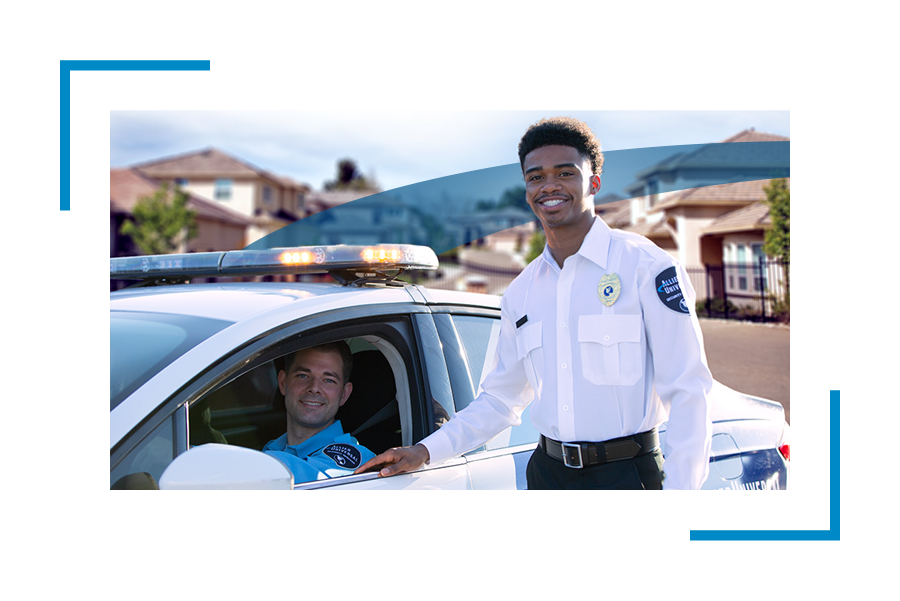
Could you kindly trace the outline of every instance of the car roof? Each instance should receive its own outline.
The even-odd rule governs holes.
[[[386,303],[411,301],[410,293],[401,288],[356,288],[327,283],[254,283],[235,282],[231,283],[196,284],[161,286],[123,290],[110,294],[110,311],[143,311],[201,317],[238,322],[257,314],[281,309],[292,304],[305,313],[315,312],[330,304],[355,305],[370,302]]]

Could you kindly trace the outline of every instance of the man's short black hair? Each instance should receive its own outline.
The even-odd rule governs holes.
[[[352,352],[348,344],[342,340],[337,341],[331,342],[299,350],[279,358],[275,360],[276,371],[287,371],[292,366],[295,354],[300,351],[313,349],[318,351],[327,352],[334,352],[338,354],[342,361],[342,385],[350,381],[353,365]]]
[[[574,147],[582,157],[590,160],[594,175],[601,175],[603,163],[602,149],[599,140],[585,123],[577,119],[566,117],[554,117],[547,119],[543,119],[529,127],[521,139],[518,148],[520,163],[524,174],[524,159],[531,152],[544,146],[557,145]]]

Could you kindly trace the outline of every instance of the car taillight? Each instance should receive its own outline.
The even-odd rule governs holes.
[[[785,421],[778,447],[778,450],[785,460],[790,461],[790,425]]]
[[[780,446],[779,445],[778,449],[781,454],[786,460],[790,461],[790,445],[788,444],[784,444]]]

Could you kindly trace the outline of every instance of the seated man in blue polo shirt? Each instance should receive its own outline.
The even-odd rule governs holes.
[[[277,458],[292,470],[295,483],[352,474],[357,467],[374,457],[374,453],[359,444],[354,437],[344,432],[340,422],[334,419],[338,410],[348,399],[352,391],[352,384],[349,380],[352,369],[352,354],[346,342],[340,341],[300,350],[285,358],[285,368],[278,372],[279,388],[285,398],[287,432],[264,446],[262,451]]]

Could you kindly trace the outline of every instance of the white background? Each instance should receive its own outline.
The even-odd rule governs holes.
[[[630,9],[598,2],[341,3],[335,11],[304,3],[218,3],[197,7],[182,1],[137,5],[97,2],[8,9],[3,43],[5,224],[6,426],[3,438],[5,589],[31,597],[66,596],[270,598],[275,596],[361,598],[372,596],[565,598],[686,594],[702,598],[866,595],[886,584],[893,552],[882,550],[897,535],[893,444],[898,394],[884,385],[895,370],[894,178],[895,102],[885,83],[894,80],[894,58],[888,59],[889,21],[866,3],[798,9],[786,3],[641,3]],[[778,494],[497,493],[183,494],[114,494],[108,491],[106,392],[109,366],[106,267],[110,111],[178,109],[327,109],[353,111],[366,110],[790,110],[794,207],[792,286],[792,491]],[[59,212],[59,65],[59,59],[210,59],[213,67],[207,73],[75,73],[72,77],[72,211]],[[828,529],[829,392],[842,390],[841,542],[689,542],[690,529]]]

